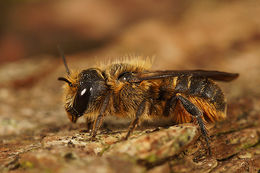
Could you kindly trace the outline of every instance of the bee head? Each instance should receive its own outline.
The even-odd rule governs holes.
[[[58,48],[62,57],[65,68],[67,73],[67,77],[59,77],[58,80],[66,82],[65,87],[64,85],[65,90],[64,97],[65,105],[65,109],[70,120],[74,123],[76,122],[78,118],[84,114],[95,101],[96,103],[98,98],[102,97],[107,88],[105,82],[105,80],[102,74],[101,70],[92,68],[90,69],[84,70],[81,72],[74,72],[69,70],[63,51],[62,51],[59,46]]]
[[[83,70],[82,72],[75,74],[71,73],[67,78],[61,77],[57,79],[66,82],[65,97],[65,108],[67,112],[68,116],[71,121],[75,123],[80,116],[84,115],[84,114],[96,101],[97,100],[104,95],[105,92],[107,88],[105,82],[105,80],[100,70],[98,69],[94,69],[90,68],[92,69]]]

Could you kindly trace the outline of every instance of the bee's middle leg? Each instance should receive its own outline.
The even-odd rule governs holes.
[[[135,117],[135,118],[131,123],[128,130],[127,134],[124,139],[125,140],[129,139],[128,138],[135,128],[139,121],[140,116],[142,115],[145,109],[146,102],[147,101],[143,100],[138,107]]]

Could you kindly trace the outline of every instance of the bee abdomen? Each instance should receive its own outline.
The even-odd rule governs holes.
[[[175,89],[174,89],[176,93],[185,93],[189,88],[191,80],[190,81],[191,76],[181,76],[173,78],[176,79],[173,81],[177,81],[176,82],[172,84],[175,85]]]
[[[224,95],[219,86],[218,86],[210,79],[197,77],[189,76],[180,76],[175,78],[178,78],[172,81],[176,81],[176,82],[172,84],[175,85],[174,93],[182,93],[186,95],[186,96],[190,96],[200,98],[204,100],[214,107],[218,111],[225,112],[226,108],[226,103]]]
[[[179,76],[177,77],[173,77],[165,79],[163,81],[159,89],[159,95],[158,100],[162,101],[163,100],[167,100],[171,98],[174,94],[179,93],[186,93],[188,91],[190,83],[189,76]]]
[[[197,96],[202,94],[205,87],[207,83],[207,79],[203,78],[197,78],[194,77],[190,78],[190,83],[188,93],[191,95]]]
[[[190,84],[188,92],[188,94],[192,96],[196,96],[204,99],[208,101],[212,104],[214,104],[217,109],[220,110],[224,111],[225,109],[226,104],[223,92],[221,90],[212,80],[205,78],[201,78],[191,77],[190,80]]]

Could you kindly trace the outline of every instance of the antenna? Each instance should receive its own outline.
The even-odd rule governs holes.
[[[63,77],[59,77],[58,80],[63,81],[67,83],[71,86],[72,86],[72,83],[67,79]]]
[[[62,57],[64,65],[66,69],[67,74],[70,75],[70,71],[67,64],[66,59],[64,55],[64,53],[62,49],[61,49],[59,45],[57,47],[59,51],[61,57]]]

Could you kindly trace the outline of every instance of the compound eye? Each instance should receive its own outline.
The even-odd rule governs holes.
[[[87,88],[85,88],[81,91],[80,96],[84,96],[86,94],[87,90]],[[93,88],[91,86],[89,89],[90,94],[91,93],[92,93]]]
[[[120,74],[118,78],[118,80],[123,81],[129,81],[131,78],[132,80],[133,74],[132,72],[123,72],[125,73]]]
[[[87,88],[84,88],[78,91],[75,97],[73,104],[73,108],[77,114],[78,117],[83,115],[86,109],[88,108],[89,102],[91,98],[93,88],[91,86],[90,88],[86,87]]]
[[[85,88],[81,91],[80,96],[82,96],[86,93],[87,89]]]

